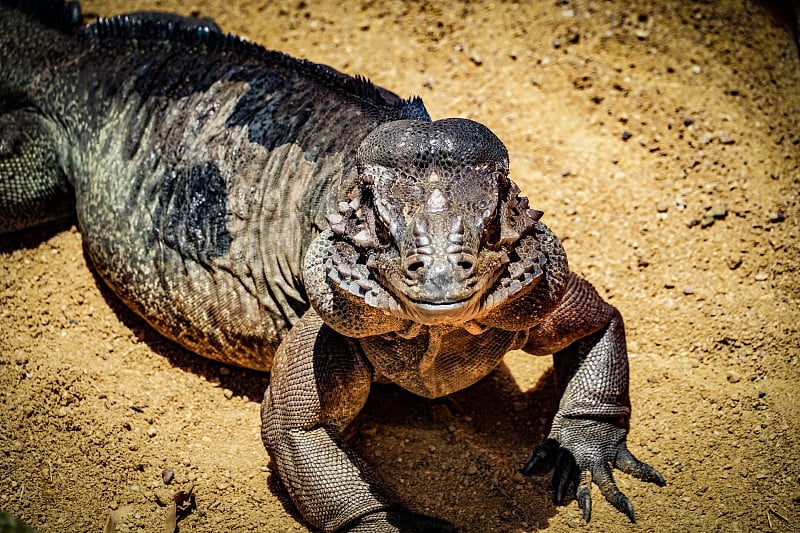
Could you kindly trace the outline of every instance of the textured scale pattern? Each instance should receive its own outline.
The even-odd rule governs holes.
[[[68,215],[74,208],[71,201],[63,201],[72,193],[71,188],[56,163],[56,156],[51,139],[43,121],[37,116],[27,111],[22,110],[0,116],[0,176],[3,180],[0,186],[0,206],[6,206],[0,212],[0,227],[8,231],[23,229],[32,225],[59,219]],[[30,175],[37,176],[36,187],[30,187]]]
[[[213,21],[160,13],[132,13],[81,27],[77,2],[0,0],[0,233],[17,231],[55,219],[76,215],[88,256],[100,277],[132,309],[164,335],[211,359],[272,372],[262,407],[262,439],[273,466],[305,521],[324,531],[377,532],[454,531],[447,521],[414,513],[397,501],[340,436],[362,409],[374,380],[391,381],[422,397],[440,397],[469,386],[491,372],[509,349],[522,349],[533,355],[552,355],[562,395],[548,438],[534,452],[522,471],[529,474],[540,465],[554,465],[554,498],[561,503],[570,489],[589,520],[594,484],[608,501],[634,521],[633,505],[614,483],[612,467],[659,486],[666,482],[656,470],[633,457],[626,444],[630,411],[625,334],[621,316],[588,283],[571,272],[562,246],[510,178],[508,154],[502,142],[485,126],[463,118],[432,121],[420,98],[404,99],[361,78],[272,51],[224,33]]]
[[[497,365],[504,354],[510,350],[522,347],[527,336],[527,331],[514,332],[492,329],[478,335],[464,334],[464,330],[439,326],[424,327],[413,339],[405,339],[398,335],[370,336],[362,340],[361,344],[366,356],[380,375],[414,393],[426,397],[441,397],[469,386],[485,376]]]

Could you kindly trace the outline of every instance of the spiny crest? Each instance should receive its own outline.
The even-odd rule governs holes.
[[[264,61],[296,69],[311,79],[329,88],[346,94],[372,107],[391,110],[396,118],[426,120],[430,118],[419,97],[403,99],[391,92],[375,85],[368,79],[359,75],[350,76],[328,66],[294,58],[283,53],[271,50],[230,33],[224,33],[212,19],[202,19],[162,13],[135,13],[106,18],[99,18],[97,22],[86,27],[87,34],[103,39],[125,38],[157,40],[166,40],[188,44],[202,44],[212,49],[229,50]]]
[[[120,15],[108,18],[101,17],[94,23],[87,26],[86,31],[90,34],[100,38],[129,38],[159,40],[169,40],[190,43],[207,43],[216,42],[223,44],[227,40],[236,39],[231,35],[225,35],[216,23],[210,19],[201,19],[181,16],[165,13],[134,13]]]

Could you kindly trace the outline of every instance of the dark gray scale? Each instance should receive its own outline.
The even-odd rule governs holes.
[[[38,115],[27,110],[20,110],[0,115],[0,232],[13,232],[36,225],[68,218],[74,213],[73,191],[58,160],[58,154],[48,121]]]

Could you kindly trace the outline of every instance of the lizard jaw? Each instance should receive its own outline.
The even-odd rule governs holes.
[[[413,317],[415,322],[427,325],[432,325],[459,324],[467,322],[472,319],[479,305],[471,304],[471,300],[463,300],[461,301],[435,304],[422,302],[412,302],[406,306],[406,312]]]

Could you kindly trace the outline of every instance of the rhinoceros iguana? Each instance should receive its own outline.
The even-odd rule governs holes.
[[[629,420],[628,365],[622,317],[588,283],[569,270],[563,247],[509,178],[509,158],[503,143],[485,126],[463,118],[432,121],[420,98],[404,99],[361,78],[275,52],[224,33],[211,21],[158,13],[133,13],[82,26],[78,3],[3,1],[0,25],[0,231],[11,232],[75,212],[86,252],[99,275],[126,304],[165,336],[202,355],[222,362],[272,372],[262,408],[264,446],[292,499],[309,524],[326,531],[449,531],[449,522],[411,512],[391,498],[339,435],[364,406],[372,382],[389,381],[426,398],[440,397],[465,388],[490,373],[508,350],[521,349],[533,355],[552,354],[562,397],[548,437],[522,471],[551,459],[555,461],[554,491],[560,500],[572,481],[585,519],[590,519],[592,481],[609,501],[634,521],[633,507],[612,479],[612,467],[662,486],[665,479],[652,467],[636,459],[625,446]]]

